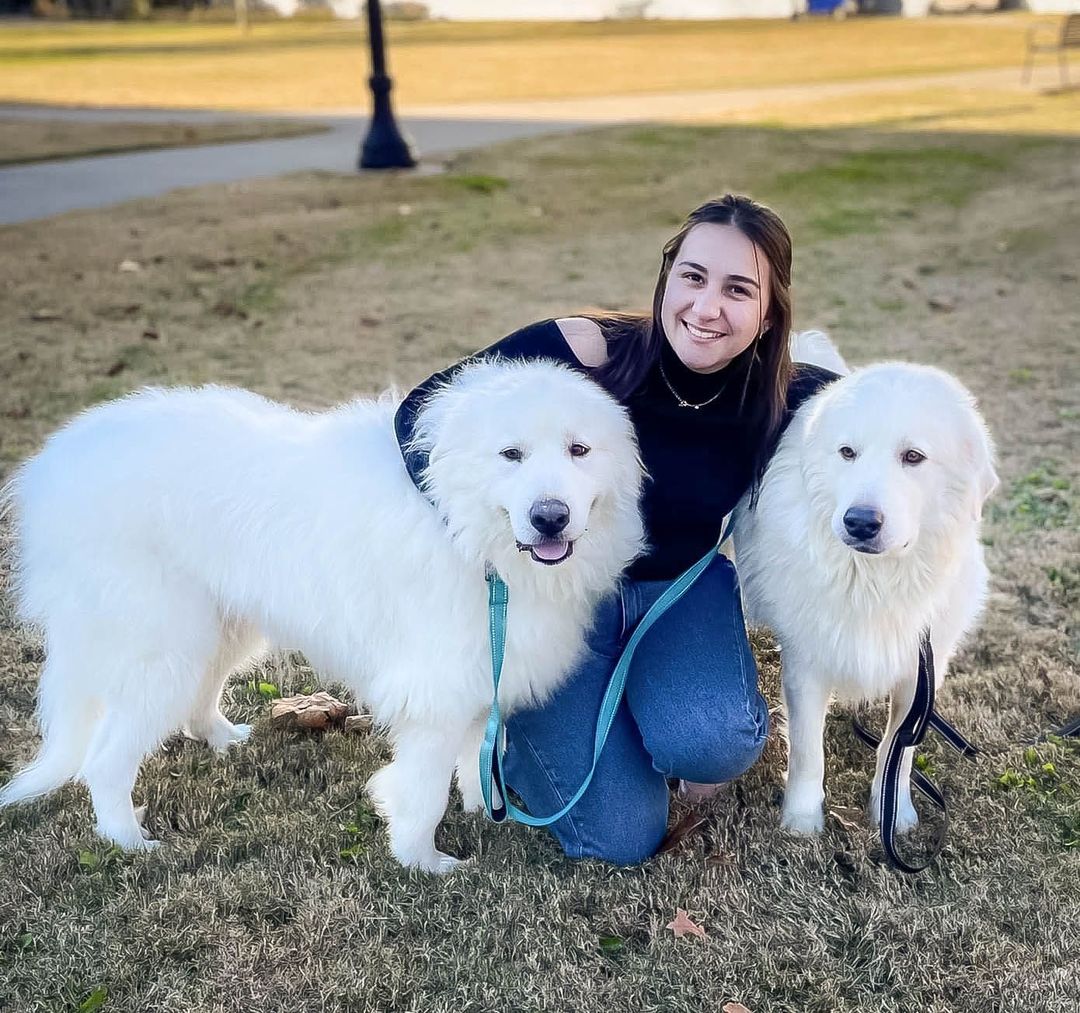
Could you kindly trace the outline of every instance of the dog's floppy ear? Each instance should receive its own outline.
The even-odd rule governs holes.
[[[970,490],[970,507],[972,519],[977,522],[981,517],[983,505],[1000,483],[994,464],[994,449],[992,439],[986,426],[979,415],[973,403],[971,407],[972,413],[972,424],[965,442],[972,471]]]

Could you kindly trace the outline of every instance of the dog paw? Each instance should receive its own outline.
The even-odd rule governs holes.
[[[439,875],[444,875],[449,873],[468,862],[468,859],[460,859],[444,853],[436,852],[437,857],[436,866],[428,870]]]
[[[813,810],[784,810],[781,820],[781,825],[783,829],[791,833],[802,835],[814,835],[821,832],[824,826],[824,812],[818,808]]]
[[[467,861],[438,851],[434,849],[432,852],[421,857],[406,858],[397,856],[402,865],[438,875],[446,875]]]
[[[129,852],[149,851],[159,847],[161,842],[150,837],[149,832],[139,824],[135,824],[131,829],[117,830],[111,830],[100,826],[96,828],[99,836],[111,842],[122,849]]]
[[[906,833],[914,829],[919,823],[918,813],[910,799],[902,799],[898,801],[895,828],[897,833]],[[867,810],[870,823],[876,827],[880,827],[880,815],[881,807],[879,799],[872,799]]]
[[[230,727],[230,732],[232,744],[237,744],[245,742],[249,739],[252,732],[252,726],[245,724],[235,724]]]
[[[247,741],[252,733],[252,726],[244,724],[234,724],[224,722],[217,725],[210,732],[196,736],[205,740],[210,747],[218,752],[227,752],[231,747]]]

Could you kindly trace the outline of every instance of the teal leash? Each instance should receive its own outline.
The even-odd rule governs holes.
[[[489,621],[494,695],[479,758],[481,787],[486,812],[492,821],[500,823],[508,819],[533,827],[544,827],[556,822],[568,813],[585,793],[591,781],[624,692],[628,672],[636,648],[655,621],[688,591],[720,553],[723,537],[719,543],[671,584],[644,615],[626,644],[603,696],[595,734],[592,765],[583,782],[568,802],[552,815],[541,817],[531,815],[513,804],[507,797],[503,773],[504,731],[498,696],[505,650],[506,628],[509,595],[507,587],[496,571],[489,566],[486,575],[489,593]]]

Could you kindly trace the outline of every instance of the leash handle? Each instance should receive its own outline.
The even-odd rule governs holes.
[[[691,588],[720,553],[718,544],[674,581],[652,605],[637,625],[627,642],[616,665],[602,699],[594,740],[592,764],[583,781],[571,798],[555,813],[542,817],[533,816],[511,802],[506,795],[502,763],[503,724],[498,697],[505,645],[508,592],[505,584],[492,568],[488,569],[489,611],[494,696],[479,757],[482,796],[488,816],[496,823],[508,819],[533,827],[546,827],[564,817],[582,797],[590,784],[623,695],[631,661],[639,643],[654,623]]]
[[[896,824],[900,779],[904,749],[920,744],[924,738],[934,706],[935,686],[933,653],[928,632],[923,636],[919,651],[919,660],[915,695],[910,708],[888,744],[883,773],[879,815],[880,830],[883,848],[890,862],[901,871],[912,874],[922,871],[934,860],[943,848],[947,829],[947,813],[943,796],[933,800],[941,808],[944,818],[938,834],[924,860],[909,862],[900,855],[896,845]]]
[[[920,642],[916,690],[912,705],[888,744],[883,770],[879,817],[882,845],[888,859],[895,868],[910,874],[921,872],[933,862],[943,849],[948,830],[949,818],[944,796],[923,773],[916,770],[911,771],[911,783],[942,813],[942,821],[926,858],[916,861],[908,861],[900,854],[896,844],[896,821],[901,769],[904,749],[920,745],[930,727],[941,734],[952,747],[965,757],[973,757],[979,752],[960,732],[934,711],[935,685],[934,662],[929,630]],[[874,750],[881,744],[880,738],[853,719],[852,723],[856,735]]]

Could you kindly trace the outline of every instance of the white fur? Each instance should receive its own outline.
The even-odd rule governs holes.
[[[272,646],[301,649],[319,671],[348,683],[390,733],[395,757],[367,785],[387,821],[392,852],[401,863],[444,872],[456,861],[435,850],[433,835],[445,809],[455,764],[467,807],[480,805],[477,751],[491,692],[485,563],[494,563],[510,589],[508,636],[500,699],[506,711],[542,700],[559,684],[579,653],[594,604],[641,549],[642,531],[637,505],[642,473],[631,425],[624,411],[592,382],[559,364],[485,362],[467,368],[428,401],[418,422],[417,441],[430,453],[426,499],[409,481],[393,434],[393,399],[354,402],[322,414],[303,413],[235,388],[148,389],[88,411],[63,428],[17,473],[7,493],[15,508],[18,540],[16,591],[22,617],[44,628],[48,651],[40,682],[39,719],[44,741],[39,756],[0,792],[0,805],[42,794],[77,776],[89,785],[100,834],[127,848],[148,847],[130,795],[142,758],[181,726],[220,749],[245,739],[250,729],[231,724],[217,708],[225,679]],[[517,547],[538,537],[528,518],[531,504],[552,496],[569,505],[573,554],[559,565],[543,565]],[[525,456],[515,464],[500,455],[511,444]],[[568,453],[575,441],[592,448],[584,457]]]
[[[831,384],[800,406],[766,471],[755,509],[745,497],[736,510],[734,534],[748,619],[772,627],[782,647],[784,697],[788,715],[789,765],[782,824],[796,832],[813,833],[823,827],[823,725],[830,695],[858,700],[892,695],[886,743],[911,704],[921,632],[929,625],[939,682],[963,635],[974,626],[986,597],[987,577],[979,535],[981,505],[997,485],[991,441],[970,394],[952,377],[936,368],[887,362],[860,369]],[[884,519],[880,532],[857,551],[843,519],[852,506],[876,508]],[[818,331],[809,342],[794,341],[794,349],[807,360],[847,370],[831,342]],[[907,830],[917,822],[908,780],[912,749],[904,756],[898,827]],[[869,813],[876,819],[885,747],[880,748]],[[901,463],[905,450],[919,449],[927,458],[918,465]],[[855,460],[845,460],[838,451],[844,445],[857,453]]]

